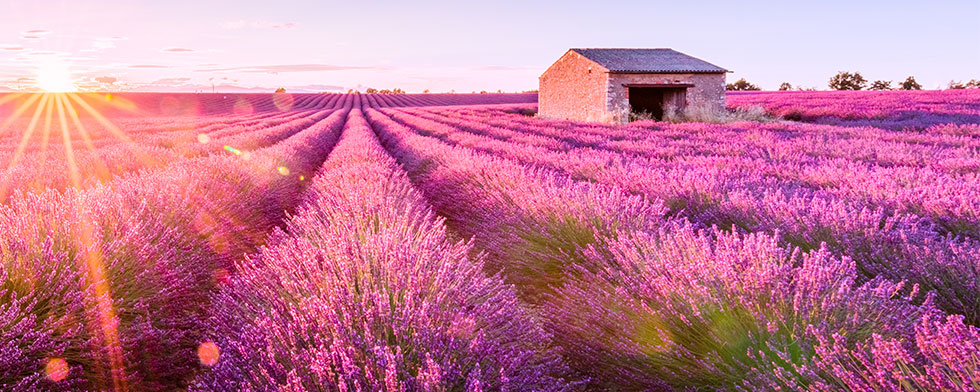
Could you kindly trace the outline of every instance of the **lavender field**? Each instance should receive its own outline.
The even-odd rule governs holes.
[[[0,94],[0,390],[25,391],[716,391],[980,391],[980,89],[951,91],[743,92],[727,94],[729,109],[762,108],[768,119],[715,124],[638,121],[622,126],[535,118],[536,94]]]

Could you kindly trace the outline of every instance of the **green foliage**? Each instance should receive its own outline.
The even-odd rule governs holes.
[[[747,81],[743,78],[742,78],[737,81],[733,83],[726,84],[726,90],[731,91],[757,91],[761,90],[759,87]]]
[[[914,76],[909,76],[901,85],[900,89],[905,90],[921,90],[921,85],[915,80]]]
[[[950,81],[948,89],[976,89],[980,88],[980,80],[977,79],[973,79],[965,83],[960,82],[956,81]]]
[[[877,80],[873,82],[869,88],[869,90],[892,90],[891,81]]]
[[[631,111],[628,115],[628,122],[639,121],[655,121],[653,114],[645,110],[639,111]]]
[[[862,90],[867,84],[867,80],[858,72],[850,73],[852,72],[839,72],[829,80],[828,87],[834,90]]]

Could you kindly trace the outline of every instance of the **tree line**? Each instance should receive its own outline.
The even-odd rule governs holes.
[[[921,90],[922,86],[915,80],[914,76],[910,76],[904,81],[893,87],[892,81],[884,80],[877,80],[870,82],[866,79],[858,72],[849,72],[841,71],[829,79],[828,83],[828,87],[833,90],[874,90],[878,91],[887,90]],[[762,89],[742,78],[737,81],[726,84],[726,90],[731,91],[758,91]],[[980,80],[973,79],[965,83],[957,81],[950,81],[948,85],[948,89],[961,89],[980,88]],[[789,82],[783,82],[777,90],[781,91],[795,90]],[[796,90],[804,90],[803,88],[797,87]]]

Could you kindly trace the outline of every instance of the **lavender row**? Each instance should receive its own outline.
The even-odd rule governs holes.
[[[980,161],[973,148],[962,148],[962,158],[951,160],[948,164],[920,169],[900,166],[886,167],[874,164],[851,163],[837,159],[799,159],[791,155],[791,150],[777,141],[766,146],[767,157],[752,157],[750,144],[742,141],[766,138],[766,135],[746,134],[743,129],[701,130],[697,133],[720,134],[725,143],[703,143],[703,152],[690,157],[674,155],[668,159],[647,159],[617,152],[613,149],[596,149],[592,148],[551,150],[541,146],[545,143],[530,144],[535,135],[525,136],[526,127],[512,129],[486,126],[472,120],[442,121],[446,124],[479,134],[478,138],[450,135],[463,143],[503,148],[509,154],[532,160],[537,164],[595,172],[594,166],[608,161],[606,170],[639,172],[648,175],[656,175],[655,182],[683,182],[672,187],[682,189],[699,187],[714,199],[724,200],[729,192],[751,192],[758,196],[780,192],[788,197],[809,198],[818,196],[832,200],[847,200],[857,208],[882,209],[889,214],[911,214],[928,218],[938,232],[980,238],[980,183],[973,169]],[[952,148],[944,147],[941,154],[926,152],[912,159],[925,160],[930,156],[947,155]],[[744,156],[724,157],[724,151],[732,151]],[[803,138],[800,144],[820,144],[811,139]],[[677,196],[662,193],[658,196],[669,200]],[[698,141],[698,134],[683,138]],[[696,179],[702,184],[694,184],[684,179]],[[431,118],[416,111],[413,115]],[[514,134],[506,137],[501,135],[508,132]],[[680,205],[687,207],[687,202],[681,201]],[[507,142],[501,143],[488,137]]]
[[[465,237],[475,236],[476,246],[489,253],[488,263],[492,271],[503,270],[504,276],[517,285],[525,298],[534,299],[550,286],[559,284],[564,275],[563,266],[570,258],[576,258],[575,249],[586,247],[622,230],[646,230],[657,227],[663,222],[665,209],[661,203],[628,193],[618,187],[578,181],[557,171],[526,166],[514,161],[444,144],[433,138],[416,134],[414,129],[402,125],[378,111],[368,110],[368,118],[384,144],[413,177],[414,181],[441,214],[447,216],[449,226]],[[565,254],[557,257],[551,254],[552,250]]]
[[[694,155],[744,156],[753,158],[807,160],[817,158],[832,158],[890,166],[947,167],[957,159],[966,160],[977,158],[973,150],[980,146],[980,141],[967,132],[969,125],[945,127],[941,132],[906,132],[867,127],[818,126],[792,122],[742,122],[725,124],[681,123],[677,124],[639,121],[620,127],[564,121],[535,119],[505,114],[507,109],[487,108],[455,108],[451,109],[427,108],[429,112],[460,120],[475,120],[486,125],[512,129],[517,127],[529,135],[540,135],[548,140],[547,146],[562,148],[588,147],[657,158],[673,158]],[[726,142],[737,134],[749,134],[752,138],[739,137],[740,148],[728,148]]]
[[[472,255],[470,245],[452,239],[403,171],[381,147],[357,109],[350,116],[340,141],[313,181],[304,205],[260,255],[238,266],[239,275],[218,296],[211,332],[223,355],[213,369],[200,377],[195,388],[202,390],[323,390],[564,390],[563,366],[545,345],[549,338],[519,305],[512,289],[498,278],[483,274],[481,257]]]
[[[581,148],[563,146],[566,140],[538,134],[550,124],[527,125],[517,116],[497,116],[498,122],[515,121],[509,125],[489,126],[483,124],[484,117],[472,118],[461,116],[444,122],[487,136],[519,144],[530,155],[551,154],[553,158],[565,154],[583,157],[590,161],[612,161],[622,165],[684,172],[668,177],[689,177],[691,172],[703,171],[708,165],[725,170],[714,176],[745,179],[756,188],[770,180],[776,183],[768,188],[784,188],[788,185],[808,193],[818,189],[844,199],[860,201],[892,211],[913,213],[932,218],[946,230],[956,233],[975,234],[980,211],[980,182],[973,173],[980,167],[979,142],[968,137],[901,136],[911,133],[863,129],[820,127],[805,125],[732,125],[689,124],[649,129],[631,129],[632,133],[653,136],[641,144],[621,142],[618,137],[609,135],[601,145],[593,144]],[[571,128],[560,131],[567,135],[579,135],[583,129]],[[636,151],[644,151],[647,157],[633,157]],[[410,113],[432,119],[419,110]],[[563,159],[547,159],[556,163]],[[738,183],[727,187],[737,189]]]
[[[388,151],[405,167],[415,183],[442,216],[446,216],[449,227],[465,238],[472,238],[478,250],[488,253],[488,271],[498,271],[515,285],[525,301],[547,308],[549,295],[579,273],[576,266],[585,264],[584,248],[603,247],[621,233],[654,231],[664,223],[662,206],[625,193],[616,188],[579,182],[553,171],[530,168],[512,161],[445,144],[433,138],[420,135],[376,111],[368,110],[368,118]],[[587,357],[578,355],[565,335],[553,334],[553,342],[563,353],[566,360],[585,380],[593,376],[591,388],[601,387],[603,381],[596,377],[596,364]]]
[[[855,263],[820,249],[804,253],[781,245],[776,236],[761,234],[740,235],[713,230],[704,231],[683,222],[661,224],[658,229],[624,225],[613,231],[592,230],[596,239],[567,248],[547,245],[581,238],[576,230],[539,231],[539,236],[525,242],[532,252],[520,253],[521,243],[513,242],[503,245],[518,268],[530,261],[544,269],[550,266],[538,260],[561,257],[564,279],[539,299],[548,330],[574,368],[591,377],[595,388],[618,390],[689,388],[765,390],[825,390],[860,386],[858,380],[874,379],[884,390],[897,389],[909,384],[928,389],[957,390],[978,373],[976,367],[961,368],[957,361],[977,355],[976,329],[962,325],[962,315],[943,322],[929,298],[923,303],[917,288],[876,278],[864,283]],[[498,211],[475,213],[468,195],[481,194],[488,200],[480,205],[500,205],[492,194],[508,193],[505,185],[486,185],[496,174],[526,184],[524,179],[509,171],[505,160],[448,145],[432,137],[423,136],[369,110],[369,116],[388,147],[413,174],[423,190],[437,178],[455,178],[454,184],[436,183],[428,195],[449,219],[466,219],[466,227],[475,227],[477,239],[498,235],[485,228],[505,214]],[[887,359],[881,352],[886,347],[905,356]],[[939,334],[935,330],[954,331],[928,342],[920,337]],[[538,200],[560,210],[562,202],[553,199]],[[476,161],[493,168],[466,170],[467,165],[480,166]],[[856,362],[860,358],[875,357],[879,362]],[[909,372],[881,372],[889,366]],[[526,222],[507,229],[519,233]],[[439,173],[457,171],[455,177]],[[451,185],[458,187],[440,194]]]
[[[138,118],[155,117],[207,117],[228,115],[249,116],[267,113],[300,110],[324,110],[335,109],[345,106],[353,99],[363,103],[365,107],[440,106],[513,104],[534,104],[537,99],[537,93],[458,94],[454,93],[414,94],[327,94],[287,93],[265,94],[213,93],[200,94],[176,93],[121,93],[115,94],[81,93],[71,97],[74,107],[86,106],[106,117],[117,119],[132,117]],[[0,103],[0,118],[7,117],[16,112],[18,107],[37,101],[38,94],[22,94],[12,100],[4,99]],[[93,116],[88,110],[78,110],[81,117]]]
[[[549,332],[564,337],[563,346],[572,348],[605,388],[612,390],[787,390],[974,391],[980,370],[975,360],[980,351],[980,330],[963,324],[963,316],[944,316],[917,287],[876,278],[864,283],[855,264],[847,258],[839,258],[822,249],[806,252],[780,245],[777,237],[764,234],[734,234],[715,230],[701,231],[682,223],[651,233],[637,233],[621,236],[604,249],[591,249],[579,275],[550,298],[544,310]]]
[[[62,131],[66,130],[72,143],[80,143],[87,138],[97,147],[125,141],[119,138],[120,131],[135,141],[160,139],[169,134],[176,134],[193,131],[200,133],[207,133],[235,126],[261,125],[266,122],[293,118],[302,115],[304,111],[271,112],[249,115],[233,115],[206,117],[190,116],[146,117],[133,118],[129,117],[112,117],[94,118],[82,116],[76,117],[66,114],[64,124],[55,108],[49,108],[42,111],[32,133],[25,151],[35,151],[47,144],[57,145],[63,141]],[[12,150],[19,145],[30,127],[33,116],[32,110],[28,110],[20,117],[4,119],[5,129],[0,138],[0,150]],[[75,108],[76,114],[83,109]]]
[[[245,128],[238,132],[225,135],[220,133],[212,141],[209,134],[207,143],[196,143],[184,144],[185,148],[180,151],[183,155],[192,156],[224,150],[226,145],[241,151],[248,151],[265,146],[271,145],[292,135],[298,131],[304,129],[328,116],[332,111],[320,111],[293,118],[285,122],[269,126]]]
[[[760,106],[773,115],[799,121],[848,126],[870,126],[892,129],[925,129],[946,124],[980,124],[980,93],[975,90],[945,90],[941,91],[896,91],[772,92],[732,93],[726,96],[729,108],[745,108],[753,106]]]
[[[442,140],[539,166],[563,171],[577,177],[620,186],[633,192],[664,200],[672,215],[682,216],[706,226],[735,227],[744,232],[778,232],[785,242],[806,249],[817,249],[826,244],[836,254],[854,258],[866,278],[882,276],[895,280],[909,280],[937,293],[940,306],[952,313],[966,315],[969,322],[975,324],[980,318],[980,301],[974,293],[980,285],[980,247],[975,240],[949,238],[934,223],[913,214],[897,213],[872,205],[863,205],[843,197],[772,181],[756,175],[737,176],[711,167],[696,168],[702,175],[669,168],[661,170],[626,160],[606,160],[583,151],[553,152],[479,135],[469,135],[460,128],[400,113],[391,113],[395,118],[415,128],[439,135]],[[976,227],[969,220],[958,224],[965,226],[961,231],[972,235]]]
[[[217,156],[181,160],[163,170],[130,175],[84,191],[73,190],[14,196],[9,206],[0,207],[0,328],[5,338],[0,342],[0,385],[13,390],[173,390],[185,386],[200,364],[196,349],[202,343],[209,293],[232,273],[232,262],[266,242],[266,232],[280,224],[304,187],[298,175],[284,175],[278,168],[283,160],[294,163],[298,174],[304,169],[318,167],[338,136],[345,112],[340,111],[276,145],[255,153],[248,160],[238,156]]]
[[[253,123],[251,127],[235,125],[235,133],[230,135],[217,131],[214,139],[201,139],[201,133],[192,132],[181,139],[168,139],[166,144],[172,147],[167,148],[123,142],[92,150],[85,149],[86,144],[63,150],[55,149],[42,153],[26,154],[10,167],[0,172],[0,202],[6,201],[14,191],[35,192],[50,189],[62,190],[75,186],[84,188],[96,183],[108,181],[116,176],[135,171],[164,167],[184,156],[200,155],[205,152],[212,154],[231,154],[224,146],[236,146],[231,151],[242,153],[249,149],[271,145],[307,127],[329,114],[324,112],[310,114],[305,113],[280,120],[276,119]]]

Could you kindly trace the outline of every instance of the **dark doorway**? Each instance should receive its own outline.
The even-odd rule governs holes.
[[[672,106],[679,109],[686,106],[686,94],[687,86],[642,86],[635,85],[631,86],[627,86],[627,95],[631,112],[636,113],[649,113],[655,120],[663,120],[665,106],[666,107]]]

